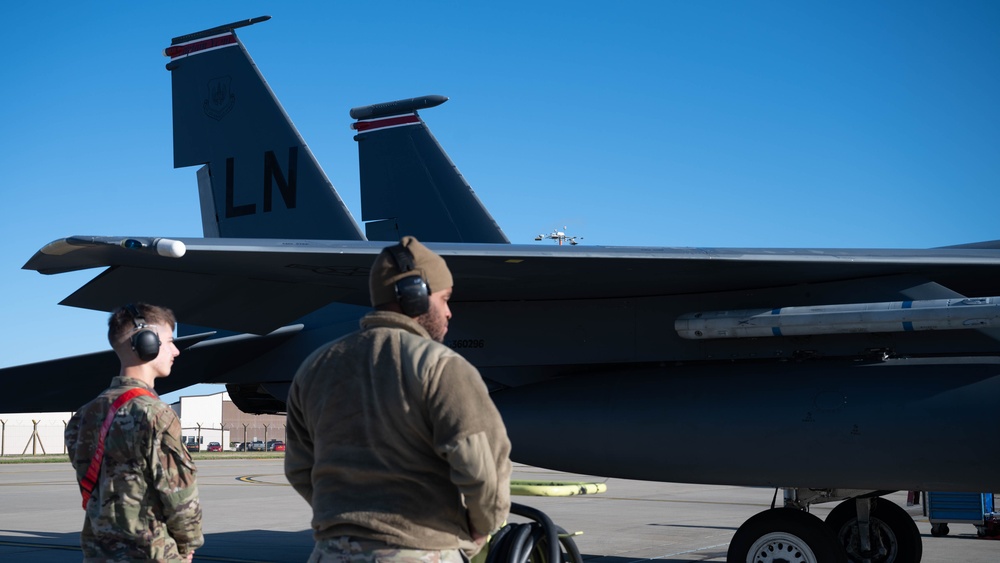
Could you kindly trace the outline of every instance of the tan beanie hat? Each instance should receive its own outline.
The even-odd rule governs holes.
[[[408,272],[403,272],[388,249],[383,249],[372,264],[369,280],[369,287],[372,306],[375,307],[397,301],[395,285],[398,280],[416,274],[420,275],[428,286],[430,293],[444,290],[453,286],[453,278],[443,258],[427,248],[410,235],[401,239],[399,244],[409,251],[413,258],[414,268]]]

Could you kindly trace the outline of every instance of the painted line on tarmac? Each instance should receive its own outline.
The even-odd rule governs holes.
[[[291,485],[287,483],[280,483],[270,482],[257,479],[262,478],[280,476],[281,478],[285,478],[284,474],[260,474],[256,475],[249,475],[241,476],[234,478],[238,481],[258,485],[281,486],[286,487]]]
[[[651,558],[649,559],[653,560],[660,559],[699,552],[704,550],[717,548],[722,547],[729,547],[729,542],[725,543],[707,546],[685,551],[668,554]]]
[[[704,501],[685,499],[652,499],[629,497],[616,497],[601,495],[592,496],[593,499],[608,501],[614,500],[618,501],[663,503],[680,504],[720,505],[727,506],[750,506],[754,507],[767,506],[769,503],[761,502],[736,502],[714,501]]]

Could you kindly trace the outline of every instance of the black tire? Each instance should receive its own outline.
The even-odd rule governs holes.
[[[856,502],[853,498],[841,503],[833,509],[827,517],[826,522],[845,549],[850,562],[870,561],[874,563],[919,563],[922,558],[922,541],[918,528],[910,515],[900,507],[888,500],[876,497],[872,499],[870,514],[870,526],[871,544],[876,553],[870,554],[866,559],[860,552],[860,545],[858,535]]]
[[[793,508],[775,508],[760,513],[744,522],[736,532],[730,544],[727,556],[727,563],[770,563],[778,561],[786,561],[790,563],[848,563],[846,553],[829,527],[815,516]]]
[[[943,537],[949,534],[950,530],[947,524],[932,524],[931,529],[931,535],[934,537]]]

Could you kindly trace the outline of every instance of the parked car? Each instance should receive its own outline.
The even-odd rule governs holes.
[[[235,442],[230,445],[232,446],[235,452],[236,451],[241,452],[246,451],[246,443],[240,442]]]
[[[276,440],[268,441],[267,448],[268,451],[285,451],[285,445],[283,441]]]
[[[200,450],[200,445],[199,443],[194,441],[190,441],[185,444],[188,452],[199,452]]]
[[[246,446],[246,451],[260,451],[262,452],[266,450],[264,441],[257,441],[249,442]]]
[[[208,444],[207,451],[210,452],[220,452],[222,451],[222,447],[220,443],[216,442],[211,442]]]

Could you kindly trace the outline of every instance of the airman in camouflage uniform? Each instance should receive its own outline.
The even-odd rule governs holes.
[[[195,466],[181,440],[180,422],[171,408],[154,394],[136,396],[119,408],[105,438],[103,462],[97,482],[87,506],[80,540],[85,562],[101,562],[145,560],[166,561],[192,560],[194,550],[204,543],[201,527],[202,512],[198,498]],[[137,387],[152,391],[154,379],[168,375],[174,359],[179,353],[173,342],[174,317],[171,310],[139,303],[132,309],[140,315],[136,320],[126,307],[116,311],[109,320],[109,339],[123,365],[119,376],[113,378],[110,387],[74,414],[66,428],[65,439],[70,459],[80,481],[84,477],[96,450],[102,426],[112,404],[119,395]],[[160,340],[155,358],[144,362],[133,348],[131,337],[143,330],[152,330]]]

